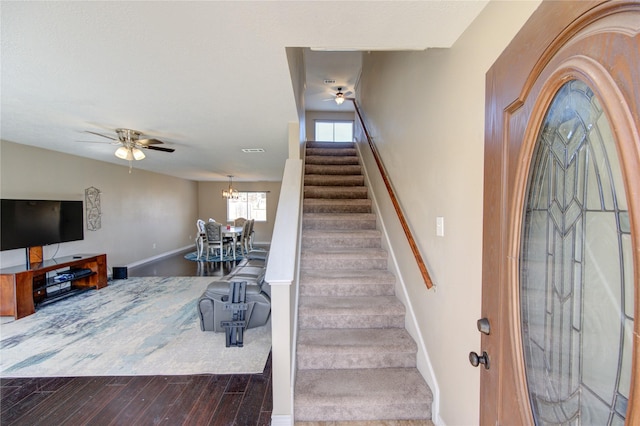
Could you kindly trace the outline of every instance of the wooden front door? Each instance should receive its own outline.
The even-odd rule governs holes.
[[[640,308],[640,1],[589,2],[585,1],[544,1],[487,74],[486,108],[482,320],[477,326],[482,333],[481,350],[470,354],[470,360],[481,369],[481,425],[565,424],[570,425],[640,425],[640,328],[637,319]]]

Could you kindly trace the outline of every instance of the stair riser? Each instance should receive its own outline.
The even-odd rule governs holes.
[[[354,148],[310,148],[308,147],[305,152],[306,156],[357,156],[357,150]]]
[[[302,352],[299,350],[297,354],[297,369],[347,369],[370,368],[407,368],[416,367],[416,355],[415,350],[412,352],[382,352],[373,350],[371,353],[350,353],[352,354],[341,353],[332,355],[324,353],[310,354]]]
[[[333,199],[368,199],[368,192],[366,187],[327,187],[305,186],[304,191],[304,198]]]
[[[380,237],[376,238],[366,237],[355,237],[351,238],[337,237],[325,237],[321,236],[317,237],[307,237],[303,236],[302,241],[302,247],[305,248],[381,248],[381,241]]]
[[[303,218],[303,229],[308,230],[331,230],[329,229],[338,230],[371,230],[376,229],[376,219],[346,220],[342,219],[310,218]]]
[[[357,156],[311,156],[307,155],[305,158],[305,165],[337,165],[341,166],[346,165],[359,165],[359,161]]]
[[[390,296],[394,295],[394,284],[371,284],[351,285],[337,284],[333,285],[321,284],[308,284],[300,283],[300,296],[307,296],[334,297],[357,296]]]
[[[352,315],[333,315],[329,314],[315,315],[306,315],[300,312],[298,325],[302,329],[341,329],[345,328],[354,329],[379,328],[404,328],[404,315],[360,315],[356,314]]]
[[[332,149],[355,149],[355,142],[329,142],[313,141],[309,141],[305,144],[307,149],[313,148]]]
[[[305,164],[305,174],[322,175],[362,175],[362,169],[360,165],[345,165],[341,166],[331,165],[323,165]]]
[[[356,270],[387,270],[387,259],[371,259],[367,258],[355,259],[345,259],[321,257],[307,258],[303,257],[301,261],[301,269],[304,270]]]
[[[338,214],[343,213],[370,213],[372,209],[370,204],[350,204],[346,202],[342,204],[303,204],[303,213],[334,213]]]
[[[306,175],[304,179],[304,186],[340,186],[342,187],[347,186],[364,186],[364,176],[360,175]]]
[[[390,419],[401,420],[431,419],[431,412],[430,401],[425,403],[389,405],[368,405],[356,406],[326,405],[307,407],[300,407],[296,404],[294,412],[296,421],[306,421],[310,422],[315,421],[367,421],[386,420]]]

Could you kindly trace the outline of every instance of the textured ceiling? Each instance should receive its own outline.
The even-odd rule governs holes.
[[[102,1],[60,1],[52,2],[2,1],[0,5],[1,23],[1,83],[0,138],[9,141],[124,165],[128,163],[113,156],[115,148],[108,140],[85,132],[90,131],[115,136],[114,128],[124,127],[141,131],[146,136],[163,140],[175,153],[145,151],[147,158],[134,163],[134,167],[193,180],[227,180],[226,175],[233,174],[236,180],[280,180],[288,149],[288,123],[297,121],[296,105],[285,47],[307,47],[324,50],[410,50],[450,46],[484,7],[485,1]],[[360,69],[360,58],[341,59],[339,54],[316,52],[306,56],[308,108],[321,109],[334,103],[322,100],[330,97],[339,82],[352,91]],[[243,154],[241,148],[264,148],[264,153]],[[336,85],[322,85],[323,78],[336,78]]]

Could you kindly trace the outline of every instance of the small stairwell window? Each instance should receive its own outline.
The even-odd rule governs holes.
[[[353,142],[353,121],[337,121],[315,120],[315,141],[330,142]]]

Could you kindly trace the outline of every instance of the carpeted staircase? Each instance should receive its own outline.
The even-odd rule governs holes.
[[[432,393],[416,368],[416,344],[404,328],[405,306],[394,296],[395,276],[387,270],[387,252],[381,248],[381,233],[376,228],[376,218],[372,210],[354,143],[332,143],[308,142],[306,151],[304,189],[299,314],[298,320],[297,367],[294,404],[296,421],[426,420],[431,418]]]

